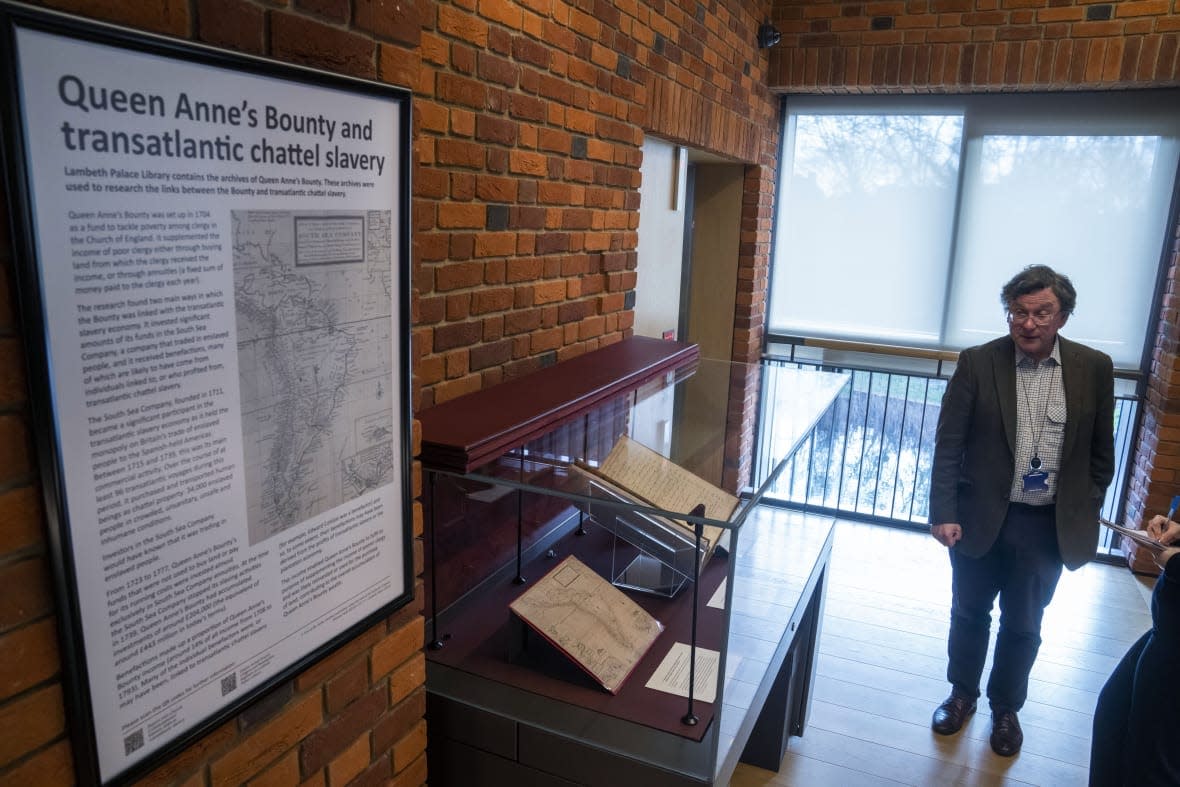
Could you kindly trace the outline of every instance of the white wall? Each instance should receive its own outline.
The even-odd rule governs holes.
[[[638,335],[660,338],[669,329],[675,335],[679,320],[684,223],[684,202],[687,167],[687,154],[676,155],[677,147],[667,142],[647,136],[642,148],[640,221],[638,229],[637,276],[634,331]]]

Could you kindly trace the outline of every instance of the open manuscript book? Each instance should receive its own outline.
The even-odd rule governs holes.
[[[727,521],[738,506],[738,498],[685,469],[653,450],[623,435],[618,440],[600,466],[595,468],[579,463],[573,468],[592,478],[594,483],[625,500],[632,500],[651,507],[686,513],[700,504],[704,504],[704,517]],[[702,529],[702,565],[712,553],[725,532],[722,527],[705,524]],[[695,535],[693,524],[669,518],[647,515],[648,519],[692,539]]]

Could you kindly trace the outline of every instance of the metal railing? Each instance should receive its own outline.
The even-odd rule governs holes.
[[[938,414],[950,372],[944,367],[954,359],[922,351],[924,355],[908,355],[931,362],[932,371],[895,371],[768,355],[763,362],[770,364],[848,373],[850,382],[765,495],[769,501],[895,525],[927,526],[930,473]],[[1140,400],[1130,396],[1116,396],[1115,417],[1116,475],[1108,490],[1102,516],[1120,522]],[[768,442],[773,439],[772,425],[777,409],[792,406],[768,384],[762,392],[754,486],[758,485],[771,470],[761,458],[779,455]],[[1099,552],[1110,554],[1118,546],[1104,527]]]

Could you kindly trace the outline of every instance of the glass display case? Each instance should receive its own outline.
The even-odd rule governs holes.
[[[725,784],[739,759],[777,770],[789,735],[803,732],[832,531],[831,518],[777,509],[761,501],[776,472],[758,490],[739,486],[748,471],[758,397],[767,386],[792,392],[792,416],[774,424],[777,457],[759,457],[780,470],[847,383],[845,375],[728,363],[699,358],[692,345],[633,338],[420,413],[423,429],[429,766],[432,784],[574,783],[579,784]],[[631,615],[658,620],[659,636],[634,648]],[[571,594],[571,565],[607,580]],[[596,678],[602,665],[627,673],[608,689]],[[561,592],[530,594],[527,606],[518,601],[541,581]]]

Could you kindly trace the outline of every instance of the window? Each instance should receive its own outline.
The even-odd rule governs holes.
[[[1120,368],[1140,367],[1147,331],[1154,326],[1153,302],[1170,219],[1180,146],[1180,93],[1173,91],[1133,91],[1104,94],[996,95],[961,97],[792,98],[787,101],[768,321],[770,334],[846,339],[957,350],[1006,332],[999,299],[1001,285],[1026,264],[1045,263],[1070,276],[1078,290],[1078,306],[1062,334],[1108,352]]]

